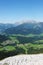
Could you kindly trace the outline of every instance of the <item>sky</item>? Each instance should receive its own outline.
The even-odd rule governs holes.
[[[42,23],[43,19],[43,0],[0,0],[0,23],[14,23],[18,21],[20,21],[18,22],[30,20],[41,21]]]

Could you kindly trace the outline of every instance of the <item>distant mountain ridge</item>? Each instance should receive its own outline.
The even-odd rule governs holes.
[[[16,24],[12,24],[8,23],[4,24],[5,23],[0,23],[0,33],[4,32],[6,29],[17,26]]]
[[[43,22],[34,23],[33,21],[33,23],[29,22],[30,23],[26,22],[25,23],[18,25],[19,26],[9,28],[5,30],[5,33],[10,34],[24,34],[22,35],[29,34],[38,34],[43,33]]]

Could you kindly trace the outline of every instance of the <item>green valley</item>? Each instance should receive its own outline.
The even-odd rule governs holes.
[[[15,34],[11,34],[13,35],[7,35],[9,36],[3,35],[2,34],[2,38],[1,36],[0,39],[2,39],[2,41],[4,42],[0,42],[0,59],[2,59],[7,57],[16,55],[21,54],[34,54],[43,53],[43,35],[42,34],[38,35],[33,34],[25,35],[16,34],[18,35]],[[3,41],[3,36],[5,40]]]

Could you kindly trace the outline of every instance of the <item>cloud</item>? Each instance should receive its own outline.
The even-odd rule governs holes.
[[[24,20],[0,20],[0,23],[6,23],[17,24],[28,23],[36,23],[41,21],[32,20],[26,19],[22,19]]]

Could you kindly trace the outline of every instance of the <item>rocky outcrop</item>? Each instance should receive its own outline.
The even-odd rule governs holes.
[[[0,60],[0,65],[43,65],[43,54],[36,54],[32,55],[20,55],[9,57],[1,61]]]

